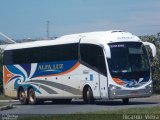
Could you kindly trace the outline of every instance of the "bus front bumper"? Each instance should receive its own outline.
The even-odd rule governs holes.
[[[130,98],[134,98],[147,97],[151,96],[153,91],[152,85],[151,84],[147,86],[143,89],[128,90],[124,90],[120,88],[113,85],[110,85],[109,88],[109,99],[117,99]]]

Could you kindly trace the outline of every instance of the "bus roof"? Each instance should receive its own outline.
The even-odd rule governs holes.
[[[47,46],[63,44],[76,43],[78,43],[82,38],[81,42],[84,43],[99,44],[103,44],[115,42],[135,41],[141,41],[138,37],[128,32],[127,32],[120,30],[112,30],[110,31],[103,31],[93,32],[83,33],[67,35],[60,37],[54,40],[43,40],[31,42],[21,43],[11,44],[6,47],[5,50],[21,49],[25,48],[29,48],[43,46]]]

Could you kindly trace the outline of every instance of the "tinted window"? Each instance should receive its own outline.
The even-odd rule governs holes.
[[[105,75],[106,75],[106,67],[104,55],[102,47],[101,47],[97,45],[85,44],[81,44],[80,47],[80,51],[81,59],[82,63],[83,63],[89,67],[93,69],[98,71],[99,72],[100,72]]]
[[[58,61],[74,60],[78,60],[78,43],[76,44],[69,44],[63,45],[47,46],[41,47],[29,48],[13,50],[9,50],[4,52],[4,64],[16,64],[33,63],[45,62]]]
[[[119,42],[115,43],[111,43],[109,44],[111,51],[111,59],[108,59],[108,61],[110,72],[113,78],[114,77],[126,77],[131,79],[135,79],[139,80],[140,77],[144,77],[144,75],[148,77],[150,74],[150,67],[148,58],[147,53],[147,52],[144,45],[142,43],[138,42]]]

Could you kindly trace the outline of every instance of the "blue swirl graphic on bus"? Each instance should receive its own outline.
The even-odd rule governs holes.
[[[143,78],[139,78],[138,80],[134,79],[130,79],[122,78],[121,80],[125,82],[126,83],[122,86],[129,87],[136,87],[141,86],[142,83],[147,82],[148,82],[150,77],[148,76],[147,76]],[[140,81],[140,79],[141,79],[141,80]]]
[[[14,81],[14,89],[17,90],[21,85],[26,91],[30,85],[31,86],[32,86],[37,93],[41,94],[41,93],[35,85],[31,83],[30,84],[26,83],[31,80],[33,78],[40,77],[55,76],[59,75],[66,74],[76,69],[80,64],[77,60],[73,60],[69,61],[53,62],[36,63],[30,64],[8,65],[4,66],[5,76],[5,84],[7,84],[11,82],[12,81]]]
[[[70,61],[56,62],[52,62],[42,63],[38,63],[37,66],[36,70],[34,74],[31,78],[44,76],[51,75],[57,75],[62,73],[72,68],[77,62],[77,60],[72,60],[74,61]]]
[[[20,66],[24,69],[28,76],[28,78],[31,73],[31,64],[20,64]]]
[[[143,77],[145,78],[130,79],[126,78],[117,78],[119,77],[115,78],[112,78],[114,82],[118,84],[123,86],[124,87],[132,88],[133,87],[138,87],[142,85],[143,84],[144,84],[150,80],[150,77],[148,76]]]
[[[13,73],[14,74],[18,75],[19,77],[19,75],[23,76],[23,81],[27,80],[26,79],[26,77],[23,72],[13,65],[9,65],[8,64],[7,69]]]

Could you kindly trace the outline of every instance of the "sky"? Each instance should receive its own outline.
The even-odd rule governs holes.
[[[0,0],[0,32],[4,33],[10,37],[14,39],[18,39],[31,38],[31,39],[38,38],[43,38],[47,36],[47,21],[49,21],[49,32],[51,37],[57,37],[69,34],[87,32],[98,31],[115,30],[115,29],[128,31],[136,35],[146,35],[157,34],[157,32],[160,32],[160,0]]]

